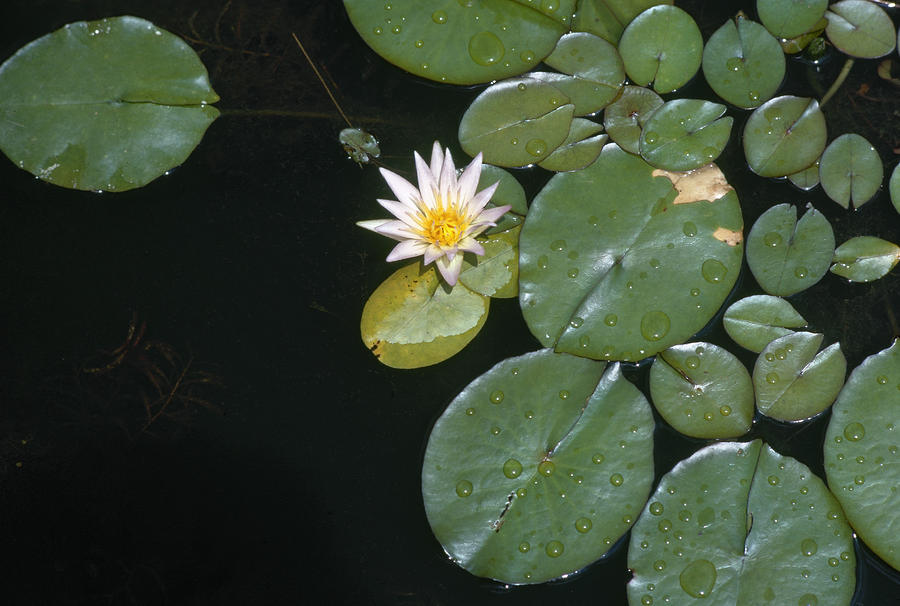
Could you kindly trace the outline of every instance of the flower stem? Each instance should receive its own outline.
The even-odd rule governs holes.
[[[824,106],[837,91],[846,79],[854,63],[854,58],[848,58],[845,62],[839,74],[819,103],[820,108]]]

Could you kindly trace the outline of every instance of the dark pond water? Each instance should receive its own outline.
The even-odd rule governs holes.
[[[437,138],[463,158],[454,134],[463,111],[479,90],[438,86],[404,74],[372,53],[354,33],[339,1],[223,1],[5,0],[0,7],[0,55],[4,59],[29,41],[69,22],[125,14],[138,15],[190,40],[208,68],[223,113],[185,164],[141,190],[119,194],[90,194],[48,186],[0,158],[0,357],[0,536],[7,561],[0,569],[0,592],[7,604],[546,604],[624,604],[628,575],[624,545],[568,582],[513,589],[473,577],[448,561],[426,524],[419,483],[425,440],[435,419],[462,387],[501,359],[536,349],[514,300],[494,301],[485,329],[462,354],[436,367],[402,372],[381,366],[359,341],[358,320],[367,295],[396,267],[382,261],[392,243],[352,225],[358,220],[384,216],[374,200],[389,193],[374,167],[359,168],[344,158],[335,138],[343,123],[289,35],[294,30],[316,58],[352,120],[380,137],[386,164],[409,171],[412,150],[427,151]],[[832,275],[791,300],[827,342],[840,341],[850,367],[889,345],[897,333],[900,281],[895,274],[868,285],[848,285]],[[900,243],[900,222],[884,192],[856,213],[778,182],[756,178],[744,167],[736,137],[720,163],[741,197],[747,228],[772,203],[812,201],[832,222],[838,242],[867,233]],[[875,62],[860,61],[826,111],[830,134],[857,131],[873,143],[889,169],[900,151],[900,102],[895,88],[876,77]],[[758,420],[751,434],[822,473],[821,447],[828,414],[797,428]],[[857,605],[899,604],[900,576],[861,546]],[[815,70],[793,62],[785,92],[820,95],[841,67],[838,58]],[[658,423],[655,455],[658,476],[702,445]],[[741,5],[752,14],[754,3],[682,2],[708,36]],[[547,172],[519,172],[530,198],[547,179]],[[735,349],[716,320],[701,338]],[[759,290],[746,269],[731,300]],[[173,390],[179,398],[148,426],[147,407],[154,412]],[[713,98],[700,81],[685,89],[684,96]],[[634,369],[628,375],[646,391],[646,369]],[[733,110],[738,133],[747,113]]]

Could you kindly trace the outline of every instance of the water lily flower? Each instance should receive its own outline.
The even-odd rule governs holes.
[[[401,176],[383,168],[379,170],[398,200],[377,199],[379,203],[397,218],[361,221],[356,224],[399,241],[387,257],[388,262],[423,255],[425,265],[434,262],[446,282],[452,286],[456,284],[463,263],[463,252],[485,255],[484,247],[474,238],[490,227],[496,225],[496,221],[512,207],[507,205],[485,209],[499,182],[476,193],[482,167],[482,153],[478,154],[458,177],[449,149],[443,151],[439,143],[435,140],[429,167],[418,153],[414,152],[418,184],[418,189]]]

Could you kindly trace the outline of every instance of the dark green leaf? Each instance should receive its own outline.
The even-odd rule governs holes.
[[[869,282],[880,278],[888,274],[900,260],[900,248],[895,244],[876,237],[868,236],[862,236],[849,239],[834,250],[833,264],[830,269],[834,273],[854,282]]]
[[[793,307],[789,302],[782,298],[768,295],[755,295],[738,300],[727,309],[723,318],[724,329],[736,343],[749,350],[759,354],[772,340],[793,333],[791,329],[805,327],[808,323]]]
[[[727,108],[723,105],[697,99],[677,99],[666,103],[653,112],[646,121],[640,137],[640,153],[645,160],[656,167],[674,171],[686,171],[695,169],[714,161],[723,150],[730,136],[733,119],[729,117],[721,117]]]
[[[856,209],[871,199],[880,187],[883,179],[883,168],[878,154],[869,142],[859,134],[844,134],[833,141],[823,152],[819,165],[819,176],[823,190],[833,200],[847,209],[851,202]]]
[[[896,33],[890,17],[885,11],[872,2],[864,0],[843,0],[830,6],[825,15],[828,21],[826,33],[830,41],[843,52],[854,57],[873,58],[884,56],[894,50],[896,43]]]
[[[760,176],[769,177],[785,176],[806,169],[818,159],[825,147],[827,137],[825,120],[816,100],[790,96],[780,96],[767,102],[755,110],[748,119],[743,134],[743,147],[750,168]]]
[[[672,4],[674,0],[579,0],[572,30],[592,33],[614,44],[618,43],[624,29],[638,14],[652,6],[664,4]]]
[[[518,238],[521,227],[516,227],[510,230],[478,239],[486,251],[484,256],[466,255],[458,281],[469,289],[482,295],[497,298],[506,298],[515,297],[518,293]]]
[[[485,233],[489,235],[506,231],[516,226],[521,225],[527,212],[527,202],[524,189],[515,177],[504,169],[484,163],[477,188],[479,191],[499,181],[498,187],[487,206],[491,207],[509,205],[513,208],[498,221],[496,226],[488,229]]]
[[[603,129],[602,125],[582,118],[573,118],[569,135],[563,143],[538,165],[543,168],[557,172],[577,170],[593,162],[599,155],[608,138],[607,134],[599,134]]]
[[[625,86],[620,97],[606,108],[604,115],[604,125],[609,136],[623,149],[634,154],[640,154],[640,138],[643,125],[651,114],[663,104],[663,99],[652,90],[647,88],[634,86]]]
[[[574,77],[581,87],[586,89],[584,96],[590,96],[591,102],[580,115],[597,112],[615,99],[624,84],[625,74],[623,63],[615,46],[603,39],[588,33],[569,33],[562,37],[554,50],[544,61],[549,66],[559,71]]]
[[[829,0],[757,0],[757,10],[761,21],[768,31],[780,38],[794,38],[812,30],[825,13]]]

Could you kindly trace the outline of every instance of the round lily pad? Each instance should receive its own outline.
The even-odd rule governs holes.
[[[898,163],[893,170],[889,183],[889,190],[891,202],[899,214],[900,212],[900,163]]]
[[[756,6],[761,22],[772,35],[782,38],[794,38],[812,30],[824,15],[828,4],[828,0],[757,0]]]
[[[650,371],[651,399],[658,412],[675,429],[688,436],[702,438],[731,438],[743,435],[750,429],[754,412],[754,398],[751,378],[743,364],[727,350],[710,343],[689,343],[671,347],[657,354]]]
[[[861,206],[872,198],[880,187],[883,179],[883,168],[879,155],[868,141],[858,134],[853,133],[842,135],[836,139],[824,150],[819,165],[819,176],[823,190],[833,200],[847,209],[852,201],[854,209]]]
[[[824,411],[834,400],[843,385],[846,371],[846,362],[838,343],[833,344],[818,353],[824,335],[807,332],[796,332],[773,340],[763,350],[757,359],[753,372],[753,382],[755,390],[757,407],[763,415],[783,421],[800,421],[808,419]]]
[[[733,118],[722,116],[726,109],[724,105],[697,99],[678,99],[664,103],[647,119],[640,137],[640,153],[645,160],[656,167],[674,171],[688,171],[712,162],[719,156],[729,140]]]
[[[489,82],[518,75],[532,68],[551,52],[558,39],[568,28],[561,19],[547,14],[564,15],[560,2],[552,2],[558,10],[545,12],[527,3],[514,0],[493,0],[478,3],[441,0],[422,2],[415,0],[392,0],[388,2],[373,2],[369,0],[344,0],[344,5],[353,26],[368,45],[386,60],[412,73],[432,80],[460,84]],[[570,5],[572,0],[564,0],[564,4]]]
[[[688,339],[707,323],[730,291],[738,275],[742,256],[742,221],[737,196],[714,164],[689,173],[672,173],[655,168],[611,143],[605,146],[597,160],[582,170],[556,174],[533,200],[520,239],[520,305],[530,330],[544,346],[554,346],[559,350],[600,359],[639,360]]]
[[[219,112],[207,104],[219,101],[209,82],[207,72],[197,55],[183,40],[143,19],[129,16],[71,23],[22,47],[0,67],[0,148],[16,165],[55,185],[82,190],[123,191],[143,186],[186,160]]]
[[[598,85],[577,77],[555,72],[529,72],[527,77],[533,79],[542,81],[553,86],[565,95],[574,106],[573,115],[578,116],[584,116],[598,112],[609,102],[605,88]]]
[[[454,561],[473,574],[513,584],[539,583],[571,573],[600,558],[633,524],[649,493],[653,477],[652,438],[654,423],[650,407],[643,395],[622,375],[618,363],[601,375],[605,364],[544,350],[502,361],[466,387],[437,420],[428,441],[422,470],[422,489],[426,513],[433,532]]]
[[[702,71],[713,90],[726,101],[741,108],[754,108],[772,98],[780,86],[785,72],[784,54],[778,41],[760,24],[739,15],[735,20],[729,20],[711,36],[703,52]]]
[[[833,231],[827,219],[819,212],[810,206],[798,222],[796,217],[797,209],[792,205],[785,203],[774,206],[761,215],[750,230],[747,245],[747,261],[751,271],[759,284],[767,293],[780,296],[788,296],[804,290],[819,281],[828,270],[835,244]]]
[[[819,163],[817,160],[809,167],[796,173],[787,175],[789,181],[796,187],[802,190],[807,191],[811,190],[819,184]]]
[[[842,515],[840,506],[819,478],[798,460],[780,455],[759,440],[748,443],[716,443],[698,451],[664,475],[632,531],[628,553],[628,568],[634,573],[627,586],[629,604],[755,604],[847,606],[855,588],[855,560],[851,530]]]
[[[615,46],[601,38],[589,33],[575,32],[564,35],[559,41],[554,50],[543,62],[559,71],[574,77],[584,87],[588,87],[593,101],[591,114],[603,108],[616,98],[625,81],[625,72],[622,60]]]
[[[652,6],[664,4],[673,4],[673,0],[579,0],[573,23],[573,30],[593,33],[614,44],[618,43],[624,29],[635,17],[648,8]]]
[[[607,107],[604,113],[604,126],[611,139],[617,143],[622,149],[634,154],[640,154],[640,138],[643,125],[651,114],[664,103],[662,98],[652,90],[644,87],[632,86],[625,86],[619,98]]]
[[[896,43],[896,33],[890,17],[885,11],[875,4],[866,0],[843,0],[830,6],[825,15],[828,21],[826,33],[830,41],[841,51],[854,57],[873,58],[884,56],[894,50]]]
[[[653,89],[660,94],[671,92],[686,84],[696,73],[701,63],[703,44],[702,36],[692,17],[680,8],[668,5],[660,5],[649,8],[636,17],[625,29],[619,42],[619,52],[624,62],[627,74],[634,83],[643,86],[653,83]]]
[[[900,495],[900,403],[900,346],[896,339],[890,347],[867,358],[852,373],[834,405],[824,444],[825,469],[829,485],[842,506],[851,525],[862,540],[887,563],[900,571]]]
[[[539,164],[542,168],[553,171],[570,171],[580,169],[594,161],[600,153],[608,138],[607,134],[597,134],[602,132],[604,126],[582,118],[574,118],[571,125],[570,132],[565,141]]]
[[[361,335],[365,344],[383,364],[396,368],[417,368],[438,363],[456,354],[470,342],[481,329],[488,315],[490,299],[458,284],[451,289],[442,283],[433,266],[423,269],[420,263],[412,263],[394,272],[374,291],[364,306],[361,321]]]
[[[825,147],[827,135],[825,120],[817,101],[813,99],[790,96],[779,96],[767,102],[755,110],[748,119],[743,132],[743,147],[749,166],[756,174],[766,177],[779,177],[798,172],[810,166],[818,159]]]
[[[498,182],[499,184],[487,206],[492,207],[510,205],[511,209],[498,220],[497,225],[486,230],[485,234],[489,235],[506,231],[522,223],[527,212],[527,201],[524,189],[515,177],[504,169],[491,165],[483,164],[476,191],[480,191]]]
[[[510,230],[478,238],[485,251],[484,256],[465,255],[463,267],[459,276],[459,282],[469,289],[482,295],[497,298],[510,298],[518,295],[518,238],[521,227],[515,227]]]
[[[782,298],[768,295],[754,295],[738,300],[727,309],[723,317],[723,325],[726,332],[736,343],[749,350],[759,354],[772,340],[793,333],[792,329],[805,327],[808,323],[794,308],[789,302]]]
[[[834,250],[833,264],[830,271],[853,282],[868,282],[884,277],[894,268],[900,259],[900,247],[893,243],[873,236],[862,236],[849,239]]]
[[[569,132],[574,110],[567,96],[550,84],[530,78],[520,78],[501,82],[489,87],[477,97],[463,115],[459,128],[459,137],[462,148],[472,157],[482,151],[485,162],[501,166],[514,167],[529,165],[543,160],[566,139]]]

